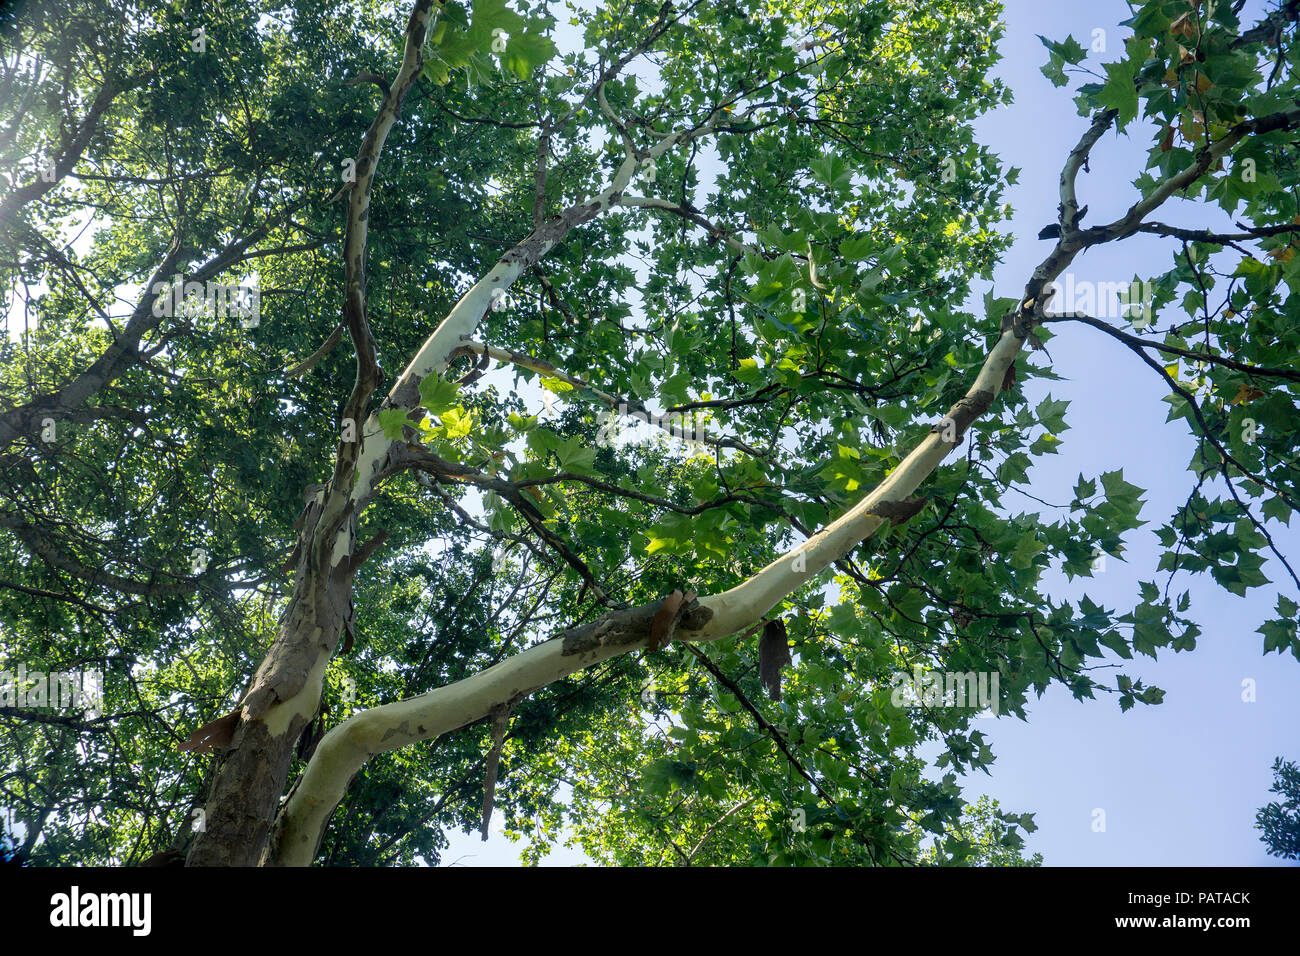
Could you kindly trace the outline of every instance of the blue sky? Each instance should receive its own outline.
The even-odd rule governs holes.
[[[1300,758],[1300,661],[1263,653],[1258,627],[1274,607],[1276,589],[1264,587],[1240,599],[1208,581],[1181,580],[1191,590],[1193,615],[1204,631],[1194,652],[1125,661],[1124,672],[1167,691],[1164,703],[1121,713],[1113,698],[1079,702],[1057,687],[1029,706],[1028,723],[1010,717],[980,722],[997,757],[991,772],[964,778],[967,800],[987,792],[1012,812],[1033,811],[1039,828],[1027,844],[1051,865],[1278,865],[1266,853],[1253,826],[1255,810],[1269,800],[1273,757]],[[1193,441],[1182,422],[1165,425],[1164,385],[1122,345],[1081,324],[1055,324],[1050,359],[1039,353],[1065,381],[1031,383],[1027,390],[1032,404],[1047,394],[1072,401],[1061,453],[1037,465],[1030,475],[1034,495],[1049,501],[1069,500],[1076,477],[1122,468],[1126,479],[1147,489],[1142,517],[1156,527],[1184,500],[1194,481],[1186,468]],[[1022,173],[1007,197],[1016,212],[1007,227],[1018,239],[997,270],[992,288],[997,296],[1016,296],[1050,245],[1035,238],[1041,226],[1055,221],[1060,167],[1088,123],[1076,113],[1069,88],[1055,88],[1038,70],[1048,56],[1036,35],[1059,39],[1069,33],[1089,48],[1104,30],[1105,52],[1090,52],[1087,67],[1117,58],[1128,32],[1118,24],[1131,15],[1127,3],[1109,0],[1080,4],[1058,0],[1008,0],[1002,61],[996,71],[1014,92],[1015,103],[978,121],[980,139]],[[1090,205],[1089,223],[1113,220],[1136,199],[1131,183],[1144,164],[1152,127],[1134,122],[1123,136],[1109,134],[1092,153],[1091,171],[1079,177],[1080,203]],[[1053,580],[1048,591],[1058,600],[1087,592],[1093,600],[1122,611],[1133,607],[1139,579],[1154,580],[1158,551],[1148,531],[1129,533],[1123,561],[1108,557],[1104,572],[1084,581]],[[1121,282],[1159,275],[1171,266],[1169,242],[1143,236],[1089,251],[1072,266],[1075,282]],[[444,863],[461,865],[515,864],[518,850],[496,830],[488,844],[454,832]],[[1174,199],[1160,213],[1161,222],[1202,227],[1228,224],[1221,211]],[[1290,529],[1270,528],[1283,552],[1300,553],[1300,521]],[[1004,500],[1011,511],[1039,511],[1038,503],[1011,493]],[[560,848],[546,862],[561,865],[584,861],[582,854]],[[1255,702],[1243,702],[1243,681],[1254,681]],[[1105,813],[1105,830],[1097,830],[1098,810]]]

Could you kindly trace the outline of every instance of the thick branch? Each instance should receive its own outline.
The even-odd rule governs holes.
[[[1124,216],[1109,224],[1084,230],[1078,234],[1084,245],[1089,246],[1129,236],[1140,229],[1146,217],[1174,194],[1189,187],[1244,138],[1249,135],[1263,135],[1281,130],[1293,129],[1300,124],[1300,108],[1271,114],[1238,124],[1228,131],[1221,139],[1199,152],[1192,165],[1162,181],[1148,196],[1131,206]]]
[[[357,360],[356,381],[344,406],[343,417],[359,423],[380,380],[375,343],[368,324],[366,309],[366,277],[365,262],[371,194],[379,159],[388,134],[395,123],[404,98],[420,74],[424,60],[423,50],[431,15],[432,0],[417,0],[407,25],[402,65],[365,137],[355,161],[355,182],[349,191],[347,221],[343,251],[345,271],[345,292],[343,320],[352,340]],[[344,441],[340,446],[331,487],[339,500],[343,499],[359,452],[359,444]]]
[[[651,605],[610,611],[590,623],[574,627],[474,675],[416,697],[377,707],[356,715],[331,730],[320,744],[281,816],[268,861],[288,865],[310,864],[324,829],[349,780],[371,756],[453,731],[572,673],[609,658],[649,646],[653,621],[662,601]],[[991,406],[1029,332],[1019,321],[1000,335],[966,395],[944,418],[955,427],[935,427],[886,479],[844,515],[737,586],[721,594],[699,598],[683,614],[674,638],[699,643],[722,639],[757,622],[779,602],[833,562],[841,559],[885,524],[891,504],[906,500],[959,443],[967,426]],[[1100,115],[1071,154],[1062,177],[1063,201],[1073,197],[1073,181],[1089,150],[1115,117],[1112,111]],[[1062,250],[1063,240],[1034,274],[1030,287],[1038,290],[1058,276],[1082,247],[1077,242]],[[630,177],[635,161],[629,156],[599,208],[603,208]],[[444,362],[457,343],[448,335],[433,354]],[[431,350],[437,331],[402,378],[407,379]],[[1021,310],[1029,319],[1041,314],[1042,305],[1031,300]],[[688,138],[678,133],[656,146]],[[451,323],[460,305],[438,330]]]
[[[536,229],[505,253],[491,270],[467,291],[423,344],[400,375],[383,406],[411,410],[419,406],[419,383],[429,375],[444,372],[456,350],[472,339],[479,324],[489,312],[494,301],[566,237],[572,229],[615,207],[638,168],[636,157],[627,156],[608,187],[597,195],[571,206]],[[362,439],[350,501],[357,514],[369,500],[379,476],[391,472],[396,444],[385,436],[376,412],[369,416],[360,430]],[[650,158],[658,158],[673,148],[716,130],[729,120],[723,110],[717,109],[699,126],[681,128],[648,150]],[[341,551],[336,550],[336,559],[341,558]],[[337,549],[346,544],[340,539]]]

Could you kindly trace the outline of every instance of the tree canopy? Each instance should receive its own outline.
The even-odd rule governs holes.
[[[1300,498],[1295,421],[1299,392],[1297,3],[1274,4],[1256,23],[1239,20],[1242,4],[1144,0],[1126,25],[1133,35],[1095,77],[1074,38],[1048,38],[1046,75],[1075,94],[1079,138],[1060,149],[1060,208],[1043,263],[1017,287],[977,294],[1010,243],[1004,190],[1019,171],[976,141],[972,123],[1012,95],[992,74],[1001,34],[996,0],[441,1],[55,0],[0,12],[0,282],[16,332],[0,350],[0,668],[103,674],[102,710],[0,702],[0,806],[20,856],[35,863],[436,863],[448,828],[475,829],[498,813],[534,860],[568,834],[595,860],[633,864],[1017,864],[1033,815],[963,801],[957,776],[993,760],[978,711],[1017,716],[1052,684],[1129,707],[1160,704],[1162,691],[1124,673],[1123,661],[1197,646],[1187,579],[1201,575],[1238,596],[1280,575],[1275,614],[1257,623],[1264,653],[1300,655],[1295,566],[1275,540]],[[1046,344],[1058,322],[1083,322],[1134,354],[1167,386],[1168,426],[1196,436],[1187,501],[1171,515],[1142,515],[1144,489],[1083,459],[1073,499],[1025,513],[1007,498],[1070,427],[1066,401],[1026,399],[1027,383],[1054,378]],[[1167,238],[1171,259],[1144,307],[1109,322],[1051,295],[1081,252],[1142,234]],[[1050,571],[1084,578],[1137,533],[1154,535],[1162,555],[1127,607],[1059,598],[1043,582]],[[1105,134],[1153,131],[1145,169],[1105,173],[1133,185],[1126,213],[1085,226],[1090,151]],[[1158,217],[1174,198],[1202,208],[1206,228],[1175,228]],[[953,705],[953,674],[984,690]]]

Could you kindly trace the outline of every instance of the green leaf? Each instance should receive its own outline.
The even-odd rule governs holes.
[[[556,454],[562,469],[581,474],[589,474],[594,468],[596,448],[586,444],[580,439],[574,439],[565,442],[556,448]]]
[[[1124,659],[1133,659],[1133,654],[1128,643],[1120,633],[1114,630],[1109,630],[1099,636],[1098,641],[1113,651],[1119,656]]]
[[[422,380],[419,387],[419,392],[422,405],[435,415],[440,415],[447,410],[459,404],[459,390],[456,384],[447,380],[436,374],[431,374]]]
[[[751,384],[759,381],[762,375],[761,371],[756,360],[751,358],[747,358],[739,360],[738,367],[734,373],[737,379],[748,384]]]
[[[1068,33],[1064,41],[1053,41],[1041,35],[1037,36],[1043,44],[1052,54],[1073,65],[1081,63],[1087,57],[1087,50]]]
[[[551,39],[539,34],[520,33],[509,37],[502,59],[503,65],[521,80],[527,80],[533,71],[547,62],[556,54],[556,48]]]
[[[1017,542],[1010,556],[1010,563],[1013,568],[1024,569],[1030,567],[1035,557],[1047,549],[1048,544],[1036,535],[1024,535]]]
[[[878,247],[878,241],[869,236],[859,236],[842,241],[839,246],[839,254],[842,259],[848,262],[860,262],[866,260]]]
[[[1067,85],[1069,81],[1063,69],[1063,63],[1060,57],[1056,55],[1052,55],[1049,59],[1048,63],[1040,67],[1040,72],[1056,87],[1061,87]]]
[[[998,470],[998,480],[1008,483],[1020,482],[1024,480],[1033,460],[1026,454],[1022,452],[1013,452],[1001,465]]]
[[[542,377],[540,381],[543,387],[558,396],[559,395],[575,390],[576,386],[569,382],[558,378],[548,377]]]
[[[395,408],[388,408],[379,410],[378,419],[383,429],[384,435],[389,439],[395,441],[401,440],[404,426],[414,424],[409,421],[406,410]]]
[[[1264,516],[1288,525],[1292,511],[1288,503],[1277,495],[1263,502],[1261,509]]]
[[[1138,506],[1140,495],[1144,493],[1143,489],[1124,480],[1122,468],[1115,471],[1103,473],[1100,478],[1108,501],[1115,504],[1122,504],[1128,506]]]
[[[1036,408],[1036,414],[1041,424],[1053,434],[1057,434],[1069,428],[1065,421],[1064,415],[1069,404],[1069,400],[1053,400],[1049,394]]]
[[[507,419],[511,426],[518,431],[527,431],[537,426],[539,420],[537,416],[524,416],[514,412],[508,412]]]
[[[469,30],[469,16],[464,5],[457,0],[445,0],[440,15],[441,19],[463,30]]]
[[[453,407],[447,409],[440,414],[439,419],[448,439],[454,440],[466,437],[471,431],[473,424],[472,415],[466,412],[463,408]]]
[[[1118,111],[1117,122],[1117,129],[1121,130],[1138,115],[1139,98],[1135,80],[1141,64],[1130,47],[1130,55],[1122,61],[1103,65],[1108,79],[1095,98],[1098,105],[1104,108],[1112,108]],[[1145,45],[1139,40],[1139,46]]]
[[[527,434],[526,442],[528,447],[541,459],[545,459],[551,451],[558,452],[563,445],[563,439],[550,429],[545,427],[538,427],[530,430]]]

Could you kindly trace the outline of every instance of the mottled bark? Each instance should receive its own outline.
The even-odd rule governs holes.
[[[260,864],[270,826],[284,791],[298,739],[318,710],[324,672],[345,628],[345,617],[339,608],[350,603],[351,575],[303,569],[276,637],[242,701],[240,724],[227,751],[222,755],[204,805],[206,827],[198,834],[185,863],[192,866],[251,866]]]

